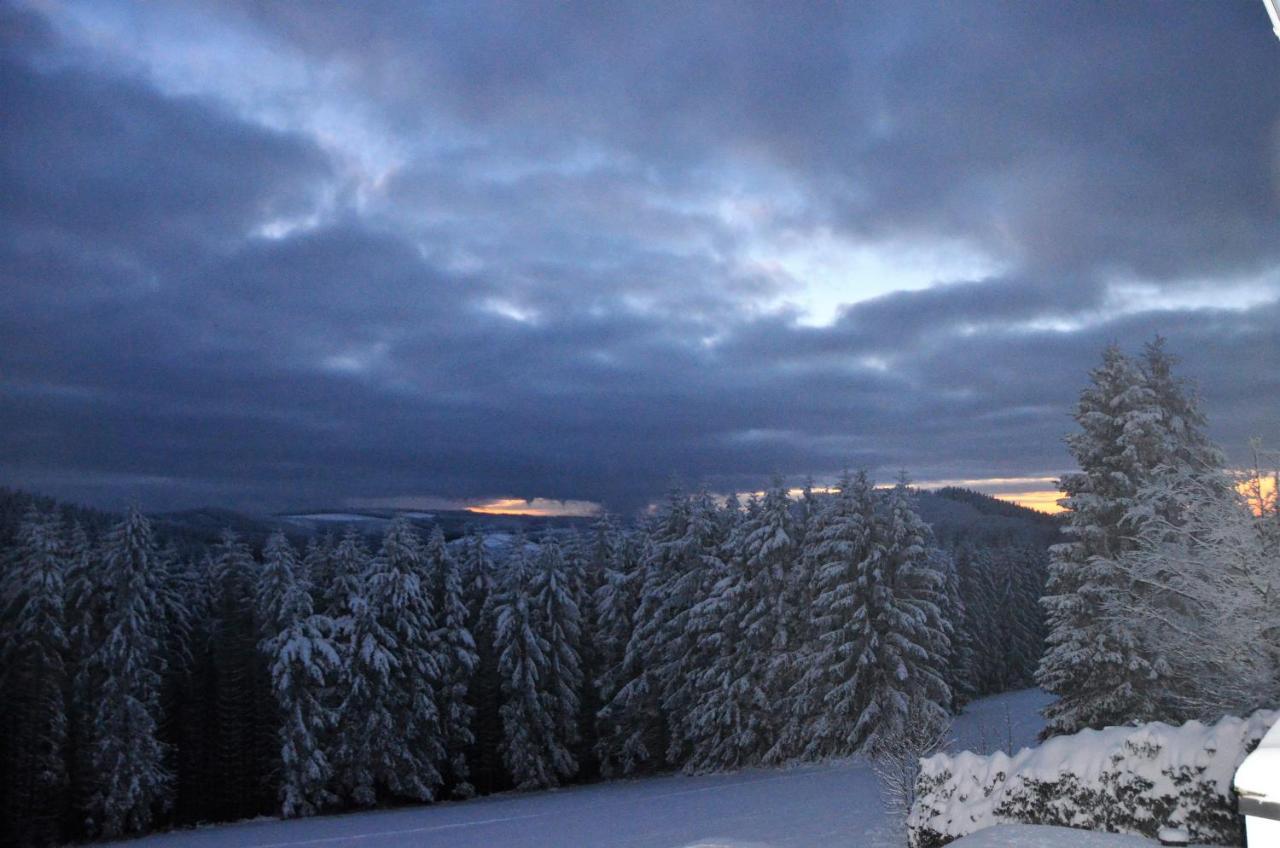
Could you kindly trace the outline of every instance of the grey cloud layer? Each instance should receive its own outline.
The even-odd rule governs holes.
[[[849,462],[931,478],[1040,475],[1064,469],[1068,408],[1102,344],[1166,334],[1204,385],[1217,436],[1234,449],[1255,433],[1280,443],[1280,191],[1280,50],[1255,4],[982,3],[840,9],[776,4],[449,6],[204,5],[192,2],[166,11],[171,20],[218,24],[204,48],[233,61],[246,42],[308,70],[313,97],[349,120],[361,114],[394,155],[375,179],[349,163],[361,142],[288,117],[298,92],[267,77],[245,96],[215,76],[180,94],[164,75],[187,60],[158,42],[118,48],[77,35],[93,6],[0,12],[0,88],[5,106],[0,154],[0,480],[112,505],[131,497],[159,507],[212,503],[268,509],[405,495],[532,496],[602,500],[626,509],[648,500],[673,473],[725,488],[756,486],[768,472],[830,474]],[[995,261],[1000,274],[860,300],[828,327],[804,326],[789,306],[800,280],[755,258],[775,238],[822,231],[858,246],[957,240]],[[1185,296],[1208,287],[1249,293],[1248,309]],[[1146,306],[1126,307],[1115,286],[1126,279],[1149,287]]]

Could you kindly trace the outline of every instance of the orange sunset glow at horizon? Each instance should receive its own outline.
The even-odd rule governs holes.
[[[466,507],[467,512],[485,515],[492,515],[552,517],[591,517],[601,513],[601,507],[594,502],[575,500],[558,500],[543,498],[498,498],[479,504],[471,505]]]

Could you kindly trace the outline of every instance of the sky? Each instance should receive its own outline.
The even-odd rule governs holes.
[[[1144,2],[624,3],[66,2],[0,2],[0,482],[103,507],[187,508],[211,504],[261,512],[319,507],[479,505],[492,510],[639,509],[676,479],[720,492],[757,490],[774,474],[827,483],[846,466],[933,485],[946,480],[1044,505],[1071,460],[1062,442],[1074,402],[1108,342],[1133,351],[1160,332],[1201,389],[1213,436],[1239,461],[1253,436],[1280,447],[1280,44],[1257,0]]]

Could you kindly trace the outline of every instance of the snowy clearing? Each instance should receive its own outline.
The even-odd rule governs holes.
[[[288,821],[264,820],[156,835],[124,843],[139,848],[287,848],[359,846],[363,848],[387,848],[445,846],[452,848],[687,848],[831,848],[858,848],[902,844],[889,833],[875,779],[866,763],[854,760],[834,764],[700,776],[673,776],[613,782],[524,794],[504,794],[470,801]],[[975,701],[956,721],[955,738],[967,746],[1003,747],[1010,737],[1016,747],[1033,744],[1041,723],[1037,712],[1049,698],[1035,689]]]

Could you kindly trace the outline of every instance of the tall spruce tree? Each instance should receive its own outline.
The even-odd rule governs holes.
[[[165,752],[158,736],[164,609],[161,601],[163,572],[156,566],[157,551],[150,523],[135,507],[104,539],[102,564],[105,595],[102,641],[86,660],[97,685],[93,723],[87,743],[92,792],[86,810],[89,832],[107,837],[144,832],[169,804],[172,776],[165,763]]]
[[[279,789],[281,815],[288,817],[312,815],[338,800],[332,791],[333,767],[326,747],[337,716],[326,699],[327,689],[339,664],[339,656],[330,637],[330,621],[315,614],[305,572],[288,540],[278,531],[268,538],[263,553],[264,562],[256,593],[258,615],[264,629],[260,649],[268,659],[274,696],[278,707]]]
[[[697,652],[700,668],[691,670],[700,694],[688,723],[695,741],[687,766],[688,770],[711,770],[759,763],[774,748],[783,729],[781,718],[769,704],[771,695],[780,701],[787,696],[791,646],[788,617],[794,613],[788,606],[790,572],[796,559],[795,530],[788,493],[777,479],[759,507],[745,515],[726,544],[719,564],[701,570],[715,580],[700,603],[694,606],[694,622],[719,622],[718,628],[694,627],[691,632],[704,634]]]
[[[814,582],[814,598],[811,615],[813,637],[803,653],[803,670],[794,683],[790,719],[795,737],[806,739],[800,754],[805,757],[816,758],[852,754],[857,741],[854,731],[867,693],[857,686],[858,664],[865,632],[865,598],[862,580],[867,560],[878,555],[873,491],[866,475],[860,472],[855,478],[846,473],[838,482],[837,492],[825,508],[813,515],[802,555],[809,560]]]
[[[547,647],[544,665],[539,676],[539,694],[553,734],[545,740],[547,756],[558,779],[568,779],[577,773],[579,764],[572,750],[578,741],[581,695],[583,681],[578,647],[581,635],[581,620],[574,577],[557,542],[552,538],[543,542],[528,586],[533,606],[533,625]]]
[[[736,606],[743,642],[738,646],[736,666],[738,676],[750,681],[762,699],[753,711],[752,732],[740,741],[748,761],[786,759],[790,752],[774,745],[776,741],[784,738],[781,719],[771,706],[785,701],[795,677],[794,653],[798,646],[799,622],[806,611],[796,608],[803,586],[796,574],[800,560],[797,532],[787,488],[781,479],[776,478],[761,501],[759,513],[747,522],[741,537],[741,546],[737,552],[745,569],[746,583]],[[742,707],[758,704],[754,694]]]
[[[1148,374],[1115,346],[1109,346],[1080,398],[1074,416],[1080,429],[1065,439],[1081,470],[1061,478],[1069,541],[1052,547],[1045,606],[1049,625],[1048,645],[1037,672],[1038,683],[1057,697],[1046,709],[1048,735],[1160,717],[1163,684],[1157,646],[1142,644],[1136,630],[1113,612],[1125,607],[1132,588],[1118,560],[1135,549],[1141,525],[1133,519],[1141,510],[1139,494],[1162,466],[1179,465],[1178,448],[1191,443],[1198,424],[1191,409],[1172,409],[1185,398],[1164,370],[1167,361],[1160,345],[1148,351],[1156,374]]]
[[[62,525],[56,514],[44,514],[32,504],[19,526],[10,564],[0,572],[0,689],[6,693],[3,711],[9,743],[4,768],[5,815],[0,832],[15,844],[45,844],[58,841],[68,808],[69,672],[70,643],[65,609],[67,548],[62,538]]]
[[[627,643],[635,624],[634,620],[638,599],[641,554],[638,539],[621,535],[611,516],[606,514],[596,523],[594,556],[601,573],[593,604],[594,618],[589,631],[594,634],[598,663],[596,687],[600,704],[596,721],[595,754],[602,774],[609,778],[623,771],[620,755],[628,731],[608,706],[615,698],[621,686],[632,675],[625,663]]]
[[[557,728],[543,693],[543,679],[550,662],[551,647],[539,626],[533,588],[535,570],[524,535],[516,534],[508,549],[495,610],[495,639],[502,694],[501,717],[504,731],[500,746],[503,762],[516,789],[532,789],[558,785],[567,751],[558,758],[555,743]]]
[[[350,650],[345,659],[348,664],[347,694],[340,707],[337,765],[341,784],[354,803],[369,806],[383,799],[433,800],[442,778],[436,766],[445,756],[436,697],[441,672],[433,649],[435,624],[420,541],[407,519],[397,517],[388,527],[379,552],[369,563],[361,592],[351,594]]]
[[[614,758],[624,775],[663,766],[671,735],[669,717],[663,705],[668,677],[668,658],[673,654],[673,618],[692,603],[692,596],[675,591],[675,587],[689,588],[688,572],[698,564],[687,559],[688,549],[681,543],[688,531],[690,501],[678,488],[673,486],[646,536],[638,578],[638,596],[633,629],[628,639],[620,666],[616,671],[617,692],[602,712],[603,718],[617,730],[610,747]]]
[[[874,754],[880,746],[902,736],[912,716],[926,715],[932,720],[942,722],[950,696],[942,669],[949,650],[937,601],[943,581],[932,566],[928,552],[929,530],[911,506],[908,488],[901,482],[889,494],[883,515],[877,523],[878,549],[863,562],[861,578],[866,595],[863,608],[856,612],[864,631],[855,673],[855,685],[869,693],[852,732],[863,748]]]
[[[679,573],[667,586],[668,602],[663,609],[667,624],[662,640],[661,660],[658,670],[662,706],[668,718],[669,735],[667,761],[674,766],[688,759],[700,733],[694,725],[701,720],[697,712],[706,695],[704,672],[718,652],[718,646],[711,637],[721,629],[718,618],[706,614],[705,602],[713,595],[716,584],[725,574],[725,565],[722,559],[725,523],[713,499],[704,489],[689,500],[687,518],[682,535],[669,541],[668,563],[678,563]]]
[[[436,629],[433,635],[434,650],[439,666],[440,680],[437,690],[437,706],[446,756],[441,765],[447,785],[456,797],[471,797],[475,791],[470,781],[466,753],[475,740],[472,728],[475,710],[468,700],[468,690],[478,662],[475,640],[468,624],[469,616],[460,566],[448,549],[439,525],[433,527],[425,549],[426,566],[431,578]]]

